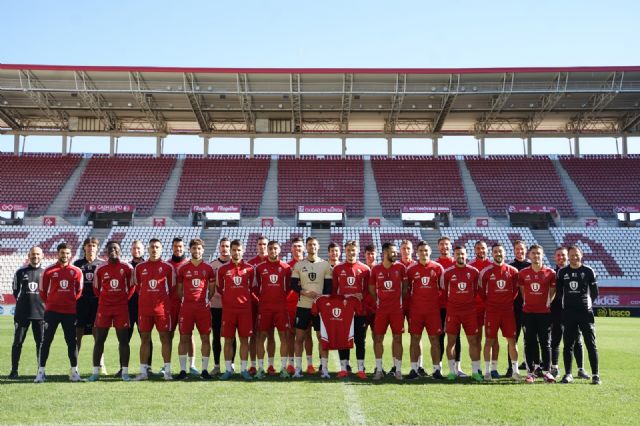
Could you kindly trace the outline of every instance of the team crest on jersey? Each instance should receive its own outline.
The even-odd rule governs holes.
[[[91,272],[90,272],[86,274],[86,281],[93,281],[93,276],[95,275]]]
[[[272,284],[276,284],[278,281],[279,276],[276,274],[271,274],[269,277],[269,279]]]
[[[459,282],[457,286],[460,291],[465,291],[467,286],[467,283],[465,282]]]
[[[570,289],[574,291],[577,290],[578,286],[578,282],[576,281],[570,281],[569,284]]]
[[[502,290],[503,289],[506,287],[506,281],[504,280],[497,280],[497,282],[496,283],[498,288]]]
[[[336,307],[332,309],[332,313],[335,318],[339,318],[341,314],[342,310],[341,308]]]
[[[116,279],[111,279],[109,283],[110,283],[110,287],[113,289],[116,289],[118,287],[119,283],[120,282]]]
[[[393,284],[391,280],[385,280],[383,284],[385,289],[390,290],[392,288]]]
[[[149,288],[153,290],[156,289],[156,288],[158,284],[157,280],[153,279],[148,281]]]
[[[240,286],[242,282],[242,277],[240,276],[235,276],[234,278],[233,276],[233,281],[236,286]]]
[[[421,277],[421,282],[423,286],[426,286],[428,283],[428,278],[426,277]]]
[[[38,288],[38,283],[34,282],[29,282],[27,285],[30,292],[35,292]]]
[[[347,285],[349,286],[353,286],[355,283],[355,277],[347,277]]]
[[[541,287],[540,283],[534,282],[532,283],[531,284],[531,290],[534,292],[539,292],[539,291]]]
[[[195,288],[199,287],[201,283],[201,280],[198,278],[194,279],[192,279],[192,286]]]
[[[309,280],[314,281],[316,280],[317,276],[318,275],[314,272],[310,272],[308,275]]]
[[[64,290],[68,288],[69,283],[68,280],[61,280],[60,283],[60,288]]]

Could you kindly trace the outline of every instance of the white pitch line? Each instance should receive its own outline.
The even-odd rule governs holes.
[[[352,388],[351,384],[347,382],[343,382],[342,385],[344,396],[350,421],[350,424],[365,425],[366,423],[366,419],[359,400],[356,390]],[[340,371],[341,367],[339,357],[337,351],[332,351],[330,354],[338,371]]]

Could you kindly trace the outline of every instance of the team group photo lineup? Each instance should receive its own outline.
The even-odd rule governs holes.
[[[475,242],[473,254],[462,245],[453,246],[450,238],[442,235],[434,249],[425,241],[390,241],[361,248],[356,240],[347,240],[343,245],[331,242],[324,251],[313,236],[288,240],[292,260],[282,261],[282,242],[258,236],[255,258],[244,259],[244,242],[221,237],[218,243],[218,257],[211,262],[204,261],[205,242],[198,237],[187,241],[176,235],[168,249],[158,238],[134,241],[129,248],[114,240],[105,243],[106,260],[97,256],[101,242],[91,236],[82,241],[83,258],[73,260],[70,247],[64,242],[57,245],[57,262],[43,268],[43,250],[35,245],[28,252],[28,264],[15,272],[12,291],[16,299],[10,378],[18,380],[21,351],[30,327],[35,341],[38,367],[34,383],[47,381],[46,362],[58,328],[62,329],[70,366],[70,382],[95,381],[107,375],[103,356],[109,330],[115,329],[120,368],[114,376],[125,381],[143,381],[151,378],[229,380],[237,373],[248,382],[272,376],[291,380],[314,376],[378,381],[388,377],[397,380],[455,380],[467,378],[479,383],[505,378],[518,382],[572,383],[576,377],[600,385],[593,304],[599,293],[595,271],[583,263],[583,250],[578,246],[558,247],[553,254],[554,265],[545,265],[543,246],[516,240],[513,244],[514,259],[507,259],[505,247],[500,243]],[[135,332],[139,335],[139,373],[130,372],[131,339]],[[159,336],[162,364],[155,373],[152,369],[154,328]],[[403,366],[403,333],[410,333],[409,368]],[[78,371],[78,355],[92,359],[92,373]],[[339,369],[329,367],[329,350],[339,353]],[[462,371],[461,358],[468,353],[472,371]],[[382,365],[385,349],[392,354],[393,365]],[[174,373],[171,358],[177,346],[179,365]],[[373,372],[364,368],[367,357],[376,359]],[[584,367],[583,346],[587,349],[590,372]],[[522,334],[525,354],[519,353],[517,341]],[[373,354],[366,352],[367,337],[373,341]],[[131,262],[122,261],[124,249],[130,251]],[[500,360],[499,333],[504,338]]]

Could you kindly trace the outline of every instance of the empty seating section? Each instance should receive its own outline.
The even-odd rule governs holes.
[[[454,156],[442,156],[438,158],[413,156],[399,156],[391,159],[381,156],[374,156],[371,161],[381,205],[384,215],[390,217],[399,217],[402,205],[413,205],[449,207],[454,216],[469,216],[468,208],[461,176],[456,160]]]
[[[466,156],[465,162],[490,216],[505,216],[507,207],[512,204],[529,205],[541,205],[555,207],[559,212],[561,216],[575,217],[575,212],[551,160],[546,156],[538,156],[527,158],[520,156],[489,156],[485,158],[474,156]]]
[[[364,216],[364,164],[361,156],[354,156],[343,159],[338,156],[325,156],[320,158],[313,156],[303,156],[297,159],[292,156],[280,156],[278,162],[278,207],[279,215],[291,217],[295,215],[296,210],[299,205],[345,205],[348,215],[359,217]]]
[[[151,214],[176,162],[176,158],[167,156],[159,158],[146,155],[121,155],[110,158],[105,155],[94,155],[89,161],[67,210],[67,214],[78,215],[82,213],[86,204],[114,204],[135,205],[137,216],[147,216]]]
[[[243,259],[248,260],[256,256],[258,238],[264,236],[271,240],[277,240],[280,244],[280,258],[286,262],[291,261],[291,239],[298,237],[302,238],[302,243],[304,246],[304,240],[311,235],[311,228],[285,227],[274,228],[270,227],[264,228],[257,226],[248,226],[240,228],[216,228],[220,230],[220,237],[216,243],[212,259],[217,258],[220,254],[219,248],[220,240],[225,237],[231,241],[236,240],[241,240],[244,247],[244,252]],[[320,249],[320,257],[324,258],[322,250],[322,246]]]
[[[491,250],[491,246],[496,243],[500,243],[504,246],[506,254],[506,261],[511,262],[515,257],[513,247],[513,243],[517,240],[522,240],[529,246],[537,242],[534,237],[529,228],[517,227],[498,227],[494,228],[482,227],[445,227],[440,229],[441,235],[450,237],[452,246],[452,256],[455,245],[464,245],[467,250],[467,257],[468,261],[472,261],[475,257],[474,248],[475,243],[479,240],[484,240],[488,246],[488,257],[492,260]],[[553,266],[549,262],[547,257],[550,253],[545,253],[544,265]],[[434,258],[438,256],[437,247],[431,248],[436,254],[431,256]]]
[[[568,246],[576,244],[582,248],[584,253],[583,262],[594,269],[600,279],[619,280],[640,279],[640,259],[638,255],[640,248],[640,229],[634,228],[592,228],[551,228],[550,230],[558,246]]]
[[[354,240],[358,242],[359,246],[359,260],[364,262],[365,258],[365,247],[370,244],[374,244],[378,253],[378,261],[382,261],[381,246],[387,242],[394,242],[399,248],[402,240],[411,240],[415,249],[422,237],[418,228],[394,227],[331,227],[331,240],[339,244],[342,248],[347,241]],[[341,260],[345,260],[343,252]]]
[[[44,214],[47,208],[53,201],[78,166],[81,160],[81,155],[37,154],[25,154],[18,156],[7,154],[0,154],[0,161],[2,165],[0,169],[0,203],[28,203],[28,215],[33,216]]]
[[[250,159],[239,155],[205,157],[199,156],[188,156],[185,160],[174,207],[174,215],[185,216],[189,214],[192,206],[205,204],[239,205],[242,209],[243,216],[258,216],[263,193],[270,164],[270,157],[262,156]]]
[[[640,205],[640,155],[632,155],[626,158],[614,155],[588,155],[581,158],[566,156],[560,156],[560,162],[589,204],[598,215],[608,217],[615,216],[614,209],[617,206]]]
[[[121,227],[117,226],[112,228],[109,234],[105,240],[101,242],[100,257],[106,258],[106,242],[113,240],[120,242],[122,253],[122,259],[129,262],[132,258],[130,249],[134,240],[141,240],[145,249],[144,257],[148,259],[148,241],[152,238],[156,238],[160,240],[163,246],[162,259],[169,259],[172,254],[172,240],[176,237],[182,237],[185,247],[185,253],[189,258],[189,250],[188,246],[191,239],[200,238],[201,228],[197,227]]]
[[[17,269],[28,262],[28,251],[33,246],[40,246],[43,251],[43,265],[47,266],[57,260],[57,245],[62,242],[66,242],[70,247],[74,259],[82,255],[82,242],[90,233],[92,227],[70,226],[51,227],[33,226],[0,226],[0,294],[11,293],[12,278]]]

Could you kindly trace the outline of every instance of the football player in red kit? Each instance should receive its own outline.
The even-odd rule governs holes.
[[[458,375],[455,358],[455,342],[463,326],[469,345],[469,352],[472,363],[472,378],[477,381],[483,381],[480,372],[480,346],[477,340],[478,326],[475,305],[475,297],[477,290],[478,270],[466,264],[466,247],[457,245],[454,250],[455,265],[445,269],[440,282],[440,286],[445,292],[447,312],[445,330],[447,337],[447,345],[446,350],[449,366],[449,373],[447,378],[454,381]]]

